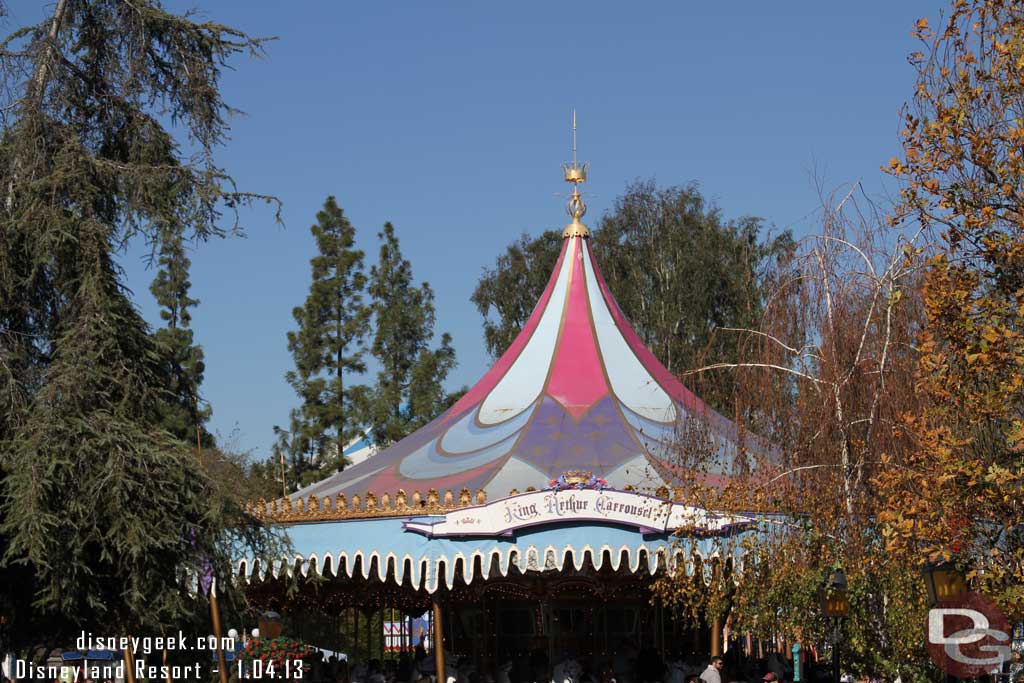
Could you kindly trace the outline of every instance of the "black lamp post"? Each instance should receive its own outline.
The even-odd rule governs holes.
[[[967,592],[966,578],[953,562],[942,560],[934,562],[926,562],[923,571],[927,589],[929,606],[934,606],[940,602],[956,598]]]
[[[820,592],[823,614],[827,617],[833,619],[832,656],[833,683],[840,683],[839,649],[841,634],[841,620],[847,617],[849,612],[848,585],[845,575],[841,568],[835,567],[827,578],[821,588]]]

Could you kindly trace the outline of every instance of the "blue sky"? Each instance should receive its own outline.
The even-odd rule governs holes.
[[[334,194],[356,228],[369,264],[377,257],[376,234],[385,221],[392,221],[417,278],[428,281],[436,292],[438,330],[452,333],[460,362],[449,385],[473,384],[488,367],[480,319],[469,298],[481,271],[521,232],[535,233],[565,224],[560,163],[569,158],[569,112],[578,110],[580,158],[591,162],[587,222],[593,225],[630,180],[653,177],[664,186],[696,181],[728,218],[755,214],[777,228],[809,233],[819,201],[816,177],[829,189],[860,179],[871,194],[891,192],[878,168],[899,151],[900,107],[912,92],[913,72],[905,57],[918,46],[909,34],[917,17],[936,19],[944,2],[916,0],[753,2],[544,3],[536,2],[317,2],[267,3],[220,0],[200,5],[206,18],[261,36],[276,36],[264,61],[237,59],[223,80],[225,99],[247,114],[234,120],[230,143],[218,156],[243,189],[276,195],[284,201],[283,229],[263,207],[242,214],[247,237],[208,242],[193,252],[193,295],[201,300],[192,322],[208,361],[203,393],[214,409],[213,428],[225,435],[238,429],[236,445],[265,457],[273,440],[272,424],[285,425],[296,398],[282,377],[291,366],[285,335],[294,326],[290,311],[306,297],[314,243],[308,229],[327,194]],[[160,322],[147,286],[152,278],[137,247],[122,257],[128,284],[148,321]],[[54,5],[14,1],[8,26],[40,21]]]

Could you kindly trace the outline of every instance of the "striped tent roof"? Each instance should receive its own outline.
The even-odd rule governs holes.
[[[568,235],[548,284],[521,333],[491,369],[448,411],[416,432],[362,462],[292,495],[297,498],[407,491],[482,489],[490,501],[513,492],[544,487],[567,471],[582,470],[604,478],[611,488],[651,490],[680,483],[680,430],[690,418],[700,419],[717,457],[705,480],[712,484],[720,484],[750,451],[764,450],[767,444],[753,435],[740,432],[731,421],[712,410],[665,369],[641,341],[614,300],[600,272],[586,236]]]

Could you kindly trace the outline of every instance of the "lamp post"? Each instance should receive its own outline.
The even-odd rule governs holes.
[[[841,621],[848,616],[849,611],[848,588],[847,580],[841,568],[835,567],[822,585],[820,592],[823,614],[833,620],[832,655],[833,683],[839,683],[840,678],[839,651],[841,635]]]
[[[926,562],[923,570],[928,596],[928,603],[931,608],[940,602],[956,598],[967,592],[966,578],[953,562],[943,560]]]
[[[938,559],[933,561],[928,561],[924,564],[923,571],[927,592],[929,608],[934,608],[938,603],[960,597],[967,592],[966,578],[963,573],[952,561]],[[954,676],[947,674],[946,681],[956,680]]]

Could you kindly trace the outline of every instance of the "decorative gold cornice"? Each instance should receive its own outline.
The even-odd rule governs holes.
[[[280,524],[415,516],[424,515],[442,515],[450,511],[487,504],[485,491],[481,489],[474,494],[466,487],[457,492],[450,490],[441,493],[431,487],[424,495],[415,490],[410,498],[402,488],[392,497],[388,492],[378,495],[370,491],[361,496],[357,494],[348,499],[345,494],[339,492],[336,496],[321,498],[312,494],[305,499],[292,500],[288,498],[269,501],[261,499],[246,504],[246,512],[261,521]],[[654,494],[657,498],[682,502],[685,493],[679,487],[671,491],[662,485]],[[509,496],[521,494],[517,489],[511,489]],[[525,492],[537,491],[536,487],[528,487]]]
[[[400,488],[393,497],[385,492],[378,497],[374,492],[367,492],[365,496],[353,495],[350,502],[343,493],[322,499],[312,494],[306,499],[293,500],[289,498],[274,500],[268,503],[264,498],[246,505],[246,512],[263,521],[278,523],[291,523],[429,515],[439,515],[457,509],[486,504],[486,493],[481,489],[474,494],[467,488],[461,489],[457,494],[451,490],[440,493],[431,487],[424,496],[418,491],[413,492],[411,498]]]

